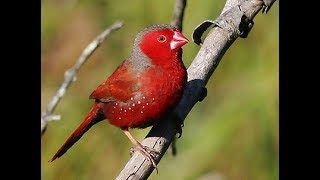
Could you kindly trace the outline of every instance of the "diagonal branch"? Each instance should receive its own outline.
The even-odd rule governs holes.
[[[54,96],[50,102],[49,103],[46,112],[44,112],[41,118],[41,135],[43,135],[47,126],[50,121],[55,120],[60,120],[60,116],[58,115],[52,115],[53,112],[63,96],[68,88],[71,84],[73,82],[76,80],[76,76],[80,68],[87,60],[92,54],[101,44],[110,34],[112,32],[116,30],[117,30],[123,26],[123,23],[119,21],[116,21],[109,27],[99,35],[85,48],[77,61],[74,66],[69,69],[65,72],[64,80]]]
[[[220,16],[216,21],[206,21],[198,26],[194,33],[193,37],[197,37],[194,40],[197,44],[202,45],[197,55],[188,69],[188,82],[182,99],[175,110],[175,114],[179,116],[180,119],[184,120],[195,104],[203,99],[203,90],[208,81],[225,53],[235,40],[239,37],[245,38],[248,34],[253,25],[253,19],[259,11],[263,8],[264,4],[262,0],[251,0],[247,1],[243,0],[227,0],[225,6],[225,7]],[[175,117],[169,117],[153,127],[141,144],[148,147],[152,148],[160,153],[160,155],[154,158],[157,164],[159,162],[173,140],[176,133],[172,119]],[[131,158],[117,177],[118,180],[127,179],[147,179],[154,169],[151,162],[147,160],[139,152],[135,152]],[[202,44],[201,37],[204,31],[209,28],[211,24],[213,27]]]

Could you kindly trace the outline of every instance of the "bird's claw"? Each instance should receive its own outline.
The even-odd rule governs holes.
[[[147,146],[142,146],[144,150],[152,156],[155,157],[159,155],[161,154],[159,152],[154,150],[154,149]],[[140,147],[139,149],[136,145],[136,147],[131,147],[129,151],[131,157],[137,150],[140,150]]]
[[[139,145],[130,148],[130,155],[132,156],[134,152],[138,151],[136,150],[140,151],[143,156],[150,161],[155,169],[156,169],[158,175],[158,171],[156,163],[154,159],[156,157],[160,155],[160,152],[157,151],[152,148],[151,148],[147,146],[143,146],[139,144]]]

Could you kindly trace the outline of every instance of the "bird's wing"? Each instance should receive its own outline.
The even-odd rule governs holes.
[[[94,90],[90,96],[90,99],[97,99],[102,102],[106,102],[121,101],[125,102],[127,101],[132,97],[139,91],[140,87],[135,74],[131,72],[130,63],[126,61],[120,65],[111,76]]]

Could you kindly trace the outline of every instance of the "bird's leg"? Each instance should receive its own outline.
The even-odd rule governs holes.
[[[150,160],[154,168],[156,169],[157,173],[158,173],[157,165],[156,164],[152,156],[154,156],[154,153],[159,154],[158,152],[157,152],[153,149],[146,146],[142,146],[132,135],[128,130],[129,129],[123,129],[123,131],[125,134],[130,140],[133,144],[135,149],[138,149],[145,158]],[[132,154],[133,150],[130,149],[130,154]]]

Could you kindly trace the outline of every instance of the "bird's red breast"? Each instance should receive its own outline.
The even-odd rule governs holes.
[[[89,97],[104,102],[104,112],[106,117],[110,123],[121,128],[125,128],[144,127],[152,125],[153,121],[162,117],[176,105],[180,101],[187,79],[186,69],[182,61],[182,51],[181,47],[189,41],[176,29],[168,26],[165,27],[152,29],[152,28],[147,29],[138,35],[135,44],[134,49],[130,58],[122,63],[111,76],[96,89]]]

